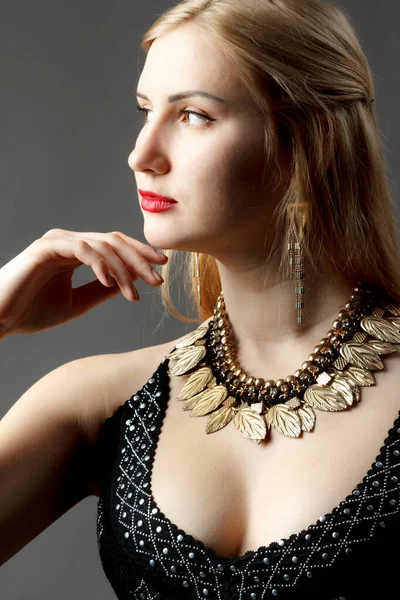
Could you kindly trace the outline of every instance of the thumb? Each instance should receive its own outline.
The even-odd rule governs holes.
[[[72,290],[73,298],[72,298],[74,310],[73,311],[75,317],[79,317],[98,305],[119,294],[121,291],[117,284],[111,287],[106,287],[97,279],[93,280],[93,281]]]

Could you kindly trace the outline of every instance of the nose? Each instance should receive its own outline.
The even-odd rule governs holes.
[[[169,161],[165,152],[162,148],[161,142],[155,131],[152,132],[150,126],[148,125],[145,131],[143,129],[138,138],[135,146],[128,157],[128,164],[132,171],[137,172],[152,171],[158,174],[162,174],[169,170]]]

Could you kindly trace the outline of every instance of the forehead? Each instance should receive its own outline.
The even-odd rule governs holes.
[[[201,89],[232,101],[238,98],[246,99],[250,95],[237,76],[231,62],[215,42],[193,23],[186,23],[161,36],[154,41],[148,52],[144,66],[138,82],[138,88],[146,94],[158,93],[168,95],[191,89]]]

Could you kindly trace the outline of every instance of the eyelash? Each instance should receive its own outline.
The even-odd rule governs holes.
[[[181,114],[192,114],[205,120],[211,122],[216,120],[212,118],[194,111],[188,110],[180,110]],[[146,119],[147,115],[149,109],[143,108],[138,103],[136,107],[139,112],[143,112]]]

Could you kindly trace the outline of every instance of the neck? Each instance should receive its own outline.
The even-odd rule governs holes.
[[[229,267],[225,264],[218,263],[231,340],[236,350],[238,363],[251,375],[268,379],[280,379],[294,373],[313,351],[313,349],[332,327],[332,323],[349,300],[356,282],[338,280],[328,276],[323,280],[314,279],[309,282],[306,272],[304,303],[302,311],[302,325],[297,324],[297,310],[295,306],[295,297],[294,282],[290,279],[283,282],[269,276],[267,287],[263,283],[266,273],[257,268],[252,270]]]

